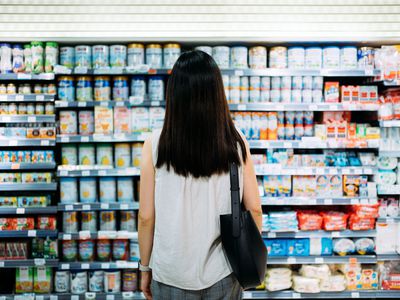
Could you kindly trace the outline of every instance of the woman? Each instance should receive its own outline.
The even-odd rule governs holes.
[[[141,288],[147,299],[240,299],[242,290],[234,276],[221,246],[219,216],[231,212],[229,164],[234,163],[239,165],[240,186],[245,208],[250,211],[260,231],[262,224],[262,213],[257,183],[248,145],[243,136],[236,129],[231,118],[226,99],[220,70],[212,58],[204,52],[197,51],[183,53],[174,66],[167,85],[166,114],[162,131],[155,131],[151,138],[145,142],[142,153],[140,195],[139,223],[140,267],[142,271]]]

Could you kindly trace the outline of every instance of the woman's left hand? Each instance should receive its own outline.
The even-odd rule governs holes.
[[[152,300],[152,295],[150,287],[151,282],[152,278],[152,272],[150,271],[148,272],[141,272],[141,275],[140,288],[144,295],[147,300]]]

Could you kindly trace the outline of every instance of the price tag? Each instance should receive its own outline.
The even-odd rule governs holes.
[[[86,205],[82,205],[82,210],[86,211],[91,209],[91,206],[88,204],[84,204]]]
[[[288,258],[287,259],[287,263],[290,264],[295,264],[297,261],[295,257],[290,257]]]
[[[35,300],[44,300],[44,296],[40,295],[36,295],[35,298]]]
[[[343,175],[347,175],[351,173],[351,171],[354,171],[354,169],[344,168],[342,169],[341,170],[341,174]]]
[[[283,145],[284,148],[293,148],[293,146],[291,142],[284,142]]]
[[[336,231],[332,231],[334,232],[331,232],[331,236],[334,238],[336,238],[340,237],[340,232]]]
[[[17,146],[18,145],[18,141],[16,140],[9,140],[9,146]]]
[[[79,300],[79,295],[71,295],[71,300]]]
[[[83,101],[78,101],[77,106],[80,107],[86,107],[87,105],[87,103]]]
[[[315,263],[321,264],[324,263],[324,258],[320,257],[316,257],[318,258],[315,258]]]
[[[44,101],[45,98],[44,95],[36,95],[36,101]]]
[[[120,209],[123,210],[129,209],[129,205],[126,203],[122,203],[124,204],[120,204]]]
[[[125,261],[116,261],[116,267],[119,268],[126,268],[127,264],[127,262]]]
[[[107,203],[101,203],[100,207],[102,208],[100,209],[109,209],[109,204]]]
[[[18,163],[12,163],[11,166],[12,171],[13,170],[17,170],[20,169],[20,164]]]
[[[81,172],[82,176],[90,176],[90,171],[86,170],[85,170]]]
[[[115,296],[113,295],[108,294],[106,297],[106,300],[114,300],[115,298]]]
[[[62,136],[61,138],[61,142],[64,143],[68,143],[70,140],[70,138],[66,136]]]
[[[242,294],[243,299],[252,299],[252,292],[248,291],[243,291]]]
[[[98,173],[99,176],[106,176],[107,174],[108,173],[104,170],[99,170]]]
[[[299,293],[298,293],[293,292],[292,295],[293,300],[294,299],[297,299],[301,298],[301,294]]]
[[[89,269],[90,268],[90,264],[88,263],[82,263],[81,265],[81,269]]]
[[[69,174],[68,170],[62,170],[60,171],[59,172],[59,173],[61,177],[66,176],[68,176],[68,172]]]
[[[335,105],[331,104],[333,105],[329,105],[329,110],[336,110],[337,109],[337,105]]]
[[[125,102],[123,101],[115,101],[115,106],[120,107],[125,106]]]
[[[281,111],[285,110],[284,109],[284,106],[280,104],[276,105],[276,110]]]
[[[96,293],[92,292],[86,292],[85,295],[85,300],[89,300],[96,299]]]
[[[374,74],[373,73],[373,69],[369,68],[368,68],[366,69],[365,70],[365,75],[368,76],[373,76]]]
[[[28,230],[27,235],[29,237],[36,237],[36,232],[37,234],[36,230]]]
[[[41,266],[45,265],[46,262],[45,259],[41,258],[35,258],[34,260],[34,264],[37,266]]]
[[[309,106],[309,110],[314,111],[318,109],[318,106],[315,104],[310,104]]]
[[[332,205],[333,204],[333,200],[331,199],[325,199],[324,202],[324,204],[328,205]]]
[[[109,269],[110,268],[110,264],[108,263],[102,263],[101,265],[101,269]]]
[[[325,172],[323,168],[316,168],[315,170],[315,174],[319,175],[323,175]]]
[[[31,122],[36,122],[36,117],[34,116],[28,116],[27,121],[33,123]]]
[[[72,237],[71,234],[63,234],[62,237],[63,240],[71,240]]]
[[[87,74],[88,72],[88,68],[86,67],[75,67],[74,72],[75,73]]]
[[[22,73],[18,73],[17,75],[17,79],[32,79],[32,75],[30,74]]]
[[[364,174],[373,174],[373,170],[370,168],[364,168]]]
[[[60,267],[62,270],[66,270],[70,269],[70,265],[68,264],[61,264]]]
[[[246,110],[246,105],[244,104],[238,104],[237,107],[238,112],[239,111],[243,111]]]
[[[276,233],[274,232],[269,232],[268,234],[268,238],[276,238]]]
[[[50,145],[50,141],[48,140],[41,140],[41,146],[49,146]]]
[[[50,300],[58,300],[58,296],[56,295],[50,295]]]
[[[160,101],[151,101],[151,106],[160,106]]]
[[[81,137],[81,142],[89,142],[89,137],[88,136],[85,136]]]
[[[11,121],[11,117],[9,116],[3,116],[2,119],[4,122],[10,122]]]
[[[359,199],[351,199],[350,202],[353,206],[354,205],[359,204]]]
[[[25,208],[17,208],[16,210],[16,214],[25,214]]]
[[[338,174],[338,170],[335,168],[329,168],[329,172],[327,172],[331,175],[335,175]]]
[[[133,298],[134,295],[133,292],[122,292],[122,298],[124,299],[128,299]]]
[[[235,76],[243,76],[244,74],[243,70],[235,70]]]
[[[369,204],[369,200],[367,199],[360,199],[360,204]]]
[[[70,205],[65,205],[65,211],[72,211],[73,209],[73,205],[68,204]]]
[[[356,257],[351,257],[353,258],[349,258],[349,263],[352,264],[357,264],[358,261]]]
[[[360,293],[358,292],[352,292],[351,294],[351,298],[360,298]]]
[[[7,101],[7,95],[0,95],[0,101]]]
[[[0,261],[0,266],[2,269],[5,265],[5,262],[4,261]]]

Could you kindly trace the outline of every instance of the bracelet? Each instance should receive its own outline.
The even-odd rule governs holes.
[[[141,261],[139,261],[139,270],[142,272],[150,272],[151,270],[152,269],[148,266],[145,266],[141,264]]]

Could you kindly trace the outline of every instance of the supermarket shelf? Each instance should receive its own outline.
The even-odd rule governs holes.
[[[45,73],[37,74],[17,73],[8,73],[6,74],[0,74],[0,80],[54,80],[55,77],[54,73]]]
[[[281,69],[267,68],[265,69],[241,69],[221,71],[223,74],[227,74],[224,72],[234,72],[234,75],[239,76],[313,76],[336,77],[370,77],[380,75],[380,70],[348,69],[350,70],[332,69],[322,69],[318,70],[300,69]]]
[[[0,102],[53,102],[55,98],[55,95],[49,94],[0,94]]]
[[[96,134],[88,136],[74,135],[69,136],[67,135],[57,135],[57,143],[74,143],[97,142],[143,142],[150,135],[147,133],[141,133],[139,134],[118,134],[106,135]]]
[[[114,262],[60,262],[58,266],[60,270],[67,270],[71,269],[75,270],[96,269],[137,269],[138,267],[138,262],[126,261],[118,261]]]
[[[373,167],[286,167],[279,164],[265,164],[263,165],[256,165],[255,167],[257,175],[347,175],[351,174],[362,175],[373,175],[377,169]]]
[[[55,119],[55,115],[0,115],[0,123],[54,123],[56,118]]]
[[[86,300],[90,299],[103,300],[144,300],[145,298],[143,294],[139,292],[131,292],[109,293],[101,293],[87,292],[83,294],[71,294],[67,293],[53,294],[39,294],[35,295],[34,293],[15,295],[0,295],[0,300]]]
[[[135,240],[139,237],[137,232],[119,231],[101,231],[93,232],[85,231],[81,231],[77,233],[59,233],[58,238],[62,240],[73,240],[96,239],[131,239]]]
[[[58,211],[82,211],[97,210],[95,211],[104,210],[135,210],[139,209],[139,203],[137,202],[134,202],[130,203],[86,203],[64,204],[59,204],[58,207]]]
[[[378,195],[400,195],[400,186],[399,184],[395,185],[386,185],[380,184],[382,185],[377,185],[377,191]]]
[[[55,169],[56,165],[54,161],[53,163],[0,163],[0,170],[50,170]]]
[[[55,146],[56,140],[54,139],[36,139],[20,138],[20,139],[12,137],[1,137],[0,142],[0,147],[4,147],[25,146]]]
[[[233,104],[229,104],[230,111],[377,111],[380,105],[376,104],[354,103],[276,103],[270,102],[272,103],[259,103]]]
[[[308,140],[304,140],[299,141],[285,140],[249,140],[249,144],[251,149],[270,149],[274,148],[283,149],[343,149],[370,149],[379,148],[379,139],[371,140],[361,140],[355,143],[351,143],[346,141],[341,142],[337,140],[329,140],[323,141],[312,138]]]
[[[35,214],[53,214],[57,213],[57,206],[50,206],[46,207],[0,207],[0,215],[10,215],[14,214],[16,215]]]
[[[378,122],[380,123],[380,127],[400,127],[400,120],[387,120],[386,121],[382,121]]]
[[[295,257],[277,256],[275,257],[270,255],[267,259],[267,264],[271,265],[276,264],[319,264],[324,263],[328,264],[345,263],[370,263],[372,264],[377,262],[377,257],[374,255],[360,255],[356,256],[314,256],[316,257],[310,256],[303,256],[305,257],[299,256]]]
[[[243,291],[243,299],[294,299],[298,298],[309,299],[339,299],[362,298],[372,299],[381,298],[399,298],[400,292],[393,290],[359,290],[355,291],[331,292],[309,293],[299,293],[292,291],[279,291],[275,292],[261,291]]]
[[[0,230],[0,237],[3,238],[8,238],[13,237],[11,238],[18,237],[18,238],[25,237],[48,237],[46,236],[53,237],[57,237],[58,232],[55,230]]]
[[[360,237],[376,237],[376,230],[354,231],[350,230],[336,231],[331,231],[317,230],[315,231],[308,231],[286,232],[269,232],[263,233],[263,238],[305,238],[320,237],[337,238],[341,237],[345,238]]]
[[[400,221],[400,216],[398,217],[393,217],[379,218],[378,217],[377,222],[382,223],[399,223]]]
[[[57,174],[58,177],[79,177],[108,176],[140,176],[140,169],[132,167],[133,168],[110,169],[94,169],[96,168],[88,169],[80,169],[68,168],[60,166],[58,169]]]
[[[53,182],[54,183],[0,183],[0,191],[56,191],[57,189],[57,183]]]
[[[400,157],[400,150],[379,150],[379,156],[396,157]]]
[[[164,69],[166,68],[158,69],[150,69],[144,65],[141,69],[125,67],[113,67],[115,68],[107,67],[94,69],[90,69],[86,67],[76,67],[73,69],[68,68],[63,66],[57,65],[54,70],[56,74],[71,74],[82,75],[86,74],[103,75],[167,75],[171,73],[171,69]]]
[[[73,102],[65,101],[57,101],[59,100],[55,101],[55,107],[58,108],[69,108],[84,107],[82,108],[91,107],[101,106],[104,107],[154,107],[165,106],[165,101],[148,101],[140,103],[141,102],[129,101],[85,101],[87,102],[81,101],[71,101]]]
[[[58,259],[46,259],[38,258],[36,259],[31,259],[11,260],[1,260],[0,263],[0,268],[12,268],[28,266],[44,266],[42,265],[54,267],[58,266]]]
[[[343,205],[366,204],[377,204],[377,198],[371,197],[366,198],[362,197],[363,198],[342,197],[338,198],[329,198],[307,197],[262,197],[262,205],[272,205],[270,206],[277,205]]]
[[[378,255],[377,256],[377,260],[380,261],[392,261],[397,260],[395,261],[400,261],[400,254],[380,254]]]

